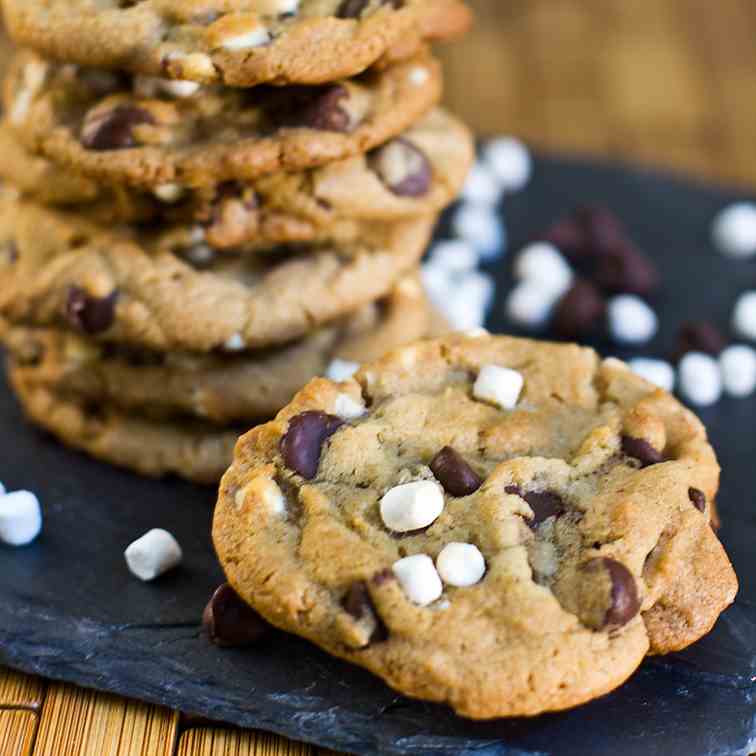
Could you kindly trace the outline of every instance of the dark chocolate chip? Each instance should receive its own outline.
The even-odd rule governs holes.
[[[516,485],[509,485],[505,487],[505,493],[518,496],[522,498],[524,497],[524,493],[520,487]]]
[[[425,154],[408,140],[402,138],[398,138],[372,152],[369,158],[369,164],[388,189],[397,196],[418,197],[425,195],[430,189],[432,177],[432,167]]]
[[[309,481],[317,474],[323,443],[345,423],[341,418],[318,411],[307,411],[292,418],[289,422],[289,427],[286,434],[282,438],[280,444],[280,450],[287,467],[293,470]]]
[[[576,209],[575,214],[576,219],[583,229],[588,247],[587,253],[595,255],[602,254],[608,250],[627,241],[624,229],[620,220],[613,212],[604,207],[590,206],[583,206]]]
[[[549,242],[555,246],[570,260],[576,261],[583,257],[587,249],[587,237],[584,229],[578,221],[572,217],[565,217],[555,223],[542,234],[536,235],[538,240]]]
[[[90,335],[100,333],[109,329],[115,321],[115,307],[118,297],[118,291],[114,290],[109,296],[98,298],[90,295],[84,289],[77,286],[71,286],[68,291],[65,313],[67,321],[76,328]]]
[[[375,586],[379,587],[395,580],[396,576],[391,568],[386,568],[381,570],[373,575],[372,581]]]
[[[138,125],[155,123],[154,118],[151,113],[139,107],[122,105],[97,117],[89,123],[85,122],[81,136],[81,143],[85,148],[93,150],[113,150],[133,147],[136,143],[133,134],[133,128]]]
[[[374,618],[375,628],[370,637],[369,644],[385,641],[388,637],[388,631],[377,612],[370,596],[367,585],[364,581],[359,581],[352,584],[342,601],[342,605],[346,612],[359,621],[366,616]]]
[[[369,4],[369,0],[343,0],[336,11],[336,17],[344,19],[349,18],[358,18],[362,12]]]
[[[702,352],[716,357],[727,347],[727,341],[722,333],[713,323],[706,321],[690,321],[683,324],[679,329],[676,347],[672,357],[676,363],[688,352]]]
[[[550,517],[559,517],[567,510],[564,502],[560,495],[552,491],[543,491],[541,492],[529,492],[524,494],[523,497],[533,511],[534,517],[528,523],[532,529]]]
[[[696,488],[690,487],[688,493],[690,500],[697,509],[702,512],[705,512],[706,506],[706,498],[704,492]]]
[[[223,583],[214,593],[203,612],[203,625],[211,641],[216,645],[223,647],[237,647],[253,644],[260,640],[269,630],[269,625],[250,607],[243,601],[228,583]]]
[[[636,294],[642,296],[648,296],[658,288],[660,281],[659,272],[655,266],[632,242],[622,241],[617,243],[612,247],[600,253],[597,258],[594,279],[603,289],[612,292],[620,292]]]
[[[468,496],[478,490],[482,483],[482,479],[470,466],[461,455],[449,446],[445,446],[436,454],[430,464],[430,468],[436,478],[447,492],[453,496],[458,497]]]
[[[640,461],[642,467],[644,468],[664,461],[663,453],[654,448],[647,440],[626,435],[623,435],[621,440],[622,450],[624,454]]]
[[[595,330],[602,324],[606,311],[606,300],[603,295],[593,283],[584,279],[578,279],[556,305],[552,322],[552,327],[555,333],[566,338],[576,338],[587,335]]]
[[[351,123],[349,114],[341,105],[342,101],[349,98],[349,91],[341,85],[332,85],[317,90],[309,97],[305,103],[291,119],[293,124],[322,131],[346,132],[350,131]]]
[[[636,582],[632,574],[622,563],[610,558],[599,558],[587,563],[588,569],[605,569],[611,582],[610,603],[604,616],[603,629],[619,628],[625,625],[636,616],[640,608],[640,602]]]

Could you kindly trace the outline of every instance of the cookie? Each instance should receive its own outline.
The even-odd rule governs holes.
[[[148,187],[166,201],[178,202],[187,187],[202,187],[232,180],[248,180],[283,170],[294,171],[364,153],[400,134],[430,110],[441,95],[441,76],[438,62],[426,55],[351,79],[317,87],[233,89],[219,86],[203,86],[188,95],[166,87],[166,83],[46,61],[27,51],[19,53],[5,82],[5,103],[8,121],[27,148],[77,172],[107,183]]]
[[[116,230],[108,232],[75,216],[0,197],[0,316],[15,324],[70,328],[92,338],[163,351],[238,351],[265,347],[299,338],[322,325],[387,294],[403,275],[416,266],[427,243],[435,219],[423,217],[379,228],[383,237],[343,246],[319,245],[275,248],[266,254],[244,255],[237,252],[215,253],[201,242],[186,248],[154,248],[148,236]]]
[[[644,381],[616,359],[601,360],[591,349],[475,333],[416,343],[393,352],[342,384],[315,379],[272,422],[254,429],[238,441],[233,465],[222,480],[213,528],[214,544],[229,581],[238,594],[273,625],[307,638],[333,654],[365,667],[406,695],[449,704],[458,714],[475,718],[528,715],[570,707],[615,689],[637,668],[647,652],[664,653],[683,648],[707,632],[737,592],[736,576],[708,520],[720,477],[717,461],[700,421],[670,395]]]
[[[188,81],[246,87],[268,82],[275,84],[318,84],[356,75],[382,59],[396,59],[412,55],[426,43],[463,33],[470,25],[470,13],[460,0],[239,0],[144,0],[136,3],[113,0],[8,0],[3,7],[8,31],[14,40],[59,60],[90,66],[122,69],[136,73]]]
[[[357,363],[375,359],[396,346],[428,335],[434,325],[431,308],[416,277],[408,277],[401,281],[384,301],[366,306],[343,321],[323,328],[299,341],[281,348],[231,355],[184,353],[162,353],[98,344],[78,335],[59,330],[11,328],[3,339],[15,374],[28,386],[43,387],[56,394],[114,406],[154,417],[187,415],[218,423],[227,423],[268,419],[289,402],[294,394],[312,378],[325,373],[333,359]]]

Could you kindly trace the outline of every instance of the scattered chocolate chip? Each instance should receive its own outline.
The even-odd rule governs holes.
[[[560,495],[552,491],[544,491],[542,492],[531,492],[525,493],[523,497],[533,511],[534,516],[528,523],[532,529],[550,517],[559,517],[567,510],[564,502]]]
[[[587,248],[587,238],[584,230],[580,223],[572,217],[565,217],[555,223],[544,233],[537,235],[538,240],[549,242],[558,248],[566,257],[574,262],[583,257]]]
[[[701,352],[716,357],[727,347],[727,341],[722,333],[713,323],[706,321],[690,321],[683,324],[678,332],[676,348],[672,356],[673,361],[678,362],[687,352]]]
[[[555,333],[566,338],[577,338],[593,332],[602,324],[607,308],[606,299],[596,286],[588,280],[578,279],[557,304],[554,313],[552,324]]]
[[[702,512],[705,512],[706,506],[706,498],[704,492],[698,489],[691,487],[688,492],[689,498],[690,500],[697,509]]]
[[[228,583],[224,583],[214,592],[203,613],[203,626],[212,642],[221,647],[238,647],[256,643],[268,632],[269,626],[257,613],[243,601]]]
[[[345,133],[351,130],[351,121],[349,113],[341,105],[342,101],[349,99],[349,91],[339,84],[313,90],[303,105],[296,111],[296,115],[291,118],[292,124],[312,129]]]
[[[91,119],[86,119],[81,134],[81,143],[85,148],[95,150],[113,150],[133,147],[136,143],[133,134],[133,128],[138,125],[155,123],[154,117],[146,110],[133,106],[121,105],[110,111],[102,113]]]
[[[660,275],[655,265],[631,242],[622,240],[600,254],[597,258],[594,276],[595,282],[604,289],[611,292],[619,292],[636,294],[640,296],[648,296],[656,290],[660,283]]]
[[[602,629],[609,629],[622,627],[638,614],[640,606],[636,582],[632,574],[622,563],[610,558],[598,558],[586,563],[585,568],[589,570],[606,570],[611,583],[610,602],[604,617]]]
[[[516,485],[509,485],[505,487],[505,493],[518,496],[522,498],[524,497],[524,493],[520,487]]]
[[[576,209],[575,214],[576,221],[580,224],[584,232],[589,254],[598,255],[627,241],[624,229],[620,220],[613,212],[606,208],[594,206],[583,206]]]
[[[372,577],[372,581],[375,586],[379,587],[395,580],[396,576],[391,568],[386,568],[379,571]]]
[[[341,418],[318,411],[306,411],[292,418],[289,422],[289,427],[286,434],[282,438],[280,444],[280,450],[286,465],[306,479],[311,480],[317,474],[323,443],[345,423]]]
[[[115,318],[115,307],[118,297],[118,291],[114,290],[110,295],[102,298],[93,297],[82,288],[75,286],[71,286],[68,291],[65,314],[69,323],[76,328],[90,335],[100,333],[107,330],[113,325]]]
[[[436,478],[447,492],[453,496],[458,497],[468,496],[476,491],[482,485],[482,480],[459,453],[449,446],[445,446],[436,454],[430,464],[430,468]]]
[[[364,581],[359,581],[352,584],[342,601],[342,605],[346,612],[358,621],[368,617],[372,618],[376,624],[369,640],[369,644],[385,641],[388,637],[388,631],[377,612],[370,596],[367,585]]]
[[[663,453],[654,448],[647,440],[626,435],[623,435],[621,441],[622,450],[624,454],[640,461],[643,468],[659,463],[664,461]]]
[[[344,19],[351,18],[358,18],[362,12],[369,4],[369,0],[343,0],[336,11],[336,17]]]
[[[426,156],[420,149],[404,138],[397,138],[375,150],[369,155],[369,164],[372,169],[391,192],[398,196],[417,197],[425,195],[430,189],[432,177],[432,170],[431,165]]]

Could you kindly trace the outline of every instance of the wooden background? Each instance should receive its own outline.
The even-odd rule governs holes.
[[[756,2],[751,0],[471,0],[478,13],[478,26],[466,39],[443,51],[448,77],[448,103],[480,133],[513,133],[542,148],[644,162],[718,180],[756,184]],[[170,711],[0,670],[0,755],[5,756],[247,756],[315,756],[325,752],[264,734],[243,732],[186,719]]]

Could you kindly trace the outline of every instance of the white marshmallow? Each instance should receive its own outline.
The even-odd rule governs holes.
[[[40,504],[36,496],[29,491],[20,490],[0,496],[0,541],[15,546],[27,545],[39,535],[42,525],[42,516]]]
[[[505,233],[503,223],[494,210],[487,206],[468,203],[462,203],[456,211],[452,220],[452,225],[454,233],[474,246],[484,260],[492,260],[501,256],[504,252],[505,240]]]
[[[723,350],[719,357],[719,361],[725,393],[738,398],[744,398],[753,394],[756,389],[756,350],[746,345],[733,345]]]
[[[447,321],[452,331],[467,331],[479,328],[484,325],[486,318],[486,312],[482,302],[466,302],[463,297],[455,296],[444,304],[444,306],[439,308],[446,321]]]
[[[168,95],[181,99],[190,97],[197,93],[201,85],[197,82],[179,79],[175,80],[161,79],[160,84],[161,89]]]
[[[231,352],[236,352],[244,350],[246,345],[241,334],[235,333],[224,342],[223,346],[224,350]]]
[[[171,533],[163,529],[152,529],[129,545],[125,551],[124,556],[130,571],[141,580],[150,581],[179,565],[182,559],[182,551],[178,543]]]
[[[479,582],[484,576],[486,569],[484,557],[476,545],[466,543],[453,542],[446,545],[436,559],[437,570],[444,583],[458,587],[469,587]]]
[[[347,380],[353,376],[359,369],[359,363],[335,358],[330,363],[326,371],[326,377],[333,381],[340,382]]]
[[[532,160],[529,150],[520,140],[509,137],[503,137],[490,141],[483,150],[483,158],[497,177],[503,188],[507,192],[515,192],[521,190],[530,180],[532,173]]]
[[[267,29],[261,25],[244,33],[227,37],[222,42],[222,47],[233,51],[247,49],[258,47],[268,44],[271,39],[270,35]]]
[[[735,331],[742,336],[751,340],[756,340],[756,291],[747,291],[740,296],[737,300],[733,311],[732,320],[732,326]]]
[[[496,177],[488,166],[482,162],[476,161],[469,173],[461,193],[461,198],[466,201],[486,205],[496,205],[502,197],[502,188]]]
[[[4,496],[6,492],[6,490],[5,486],[1,483],[0,484],[0,497]]]
[[[345,420],[355,419],[366,414],[367,410],[364,405],[356,401],[346,394],[338,394],[334,402],[333,412],[339,417]]]
[[[430,265],[437,266],[451,274],[462,274],[476,269],[479,263],[479,254],[471,244],[461,239],[439,241],[431,249],[429,260]]]
[[[437,483],[426,480],[420,480],[390,488],[382,498],[380,504],[380,512],[383,522],[387,528],[394,532],[409,532],[430,526],[440,515],[444,507],[444,499],[443,490]]]
[[[421,266],[421,278],[423,286],[432,304],[439,309],[443,309],[445,303],[449,300],[453,286],[453,277],[448,270],[432,263],[426,263]]]
[[[681,360],[678,367],[679,377],[679,390],[684,399],[692,404],[703,407],[713,405],[720,399],[722,392],[722,378],[718,362],[712,356],[699,352],[688,352]]]
[[[561,297],[561,293],[543,285],[540,281],[527,279],[517,284],[508,294],[505,303],[505,308],[507,315],[511,321],[523,327],[535,330],[544,327],[549,320],[554,307]]]
[[[525,381],[521,373],[498,365],[489,364],[483,366],[480,371],[473,387],[473,394],[475,398],[496,404],[505,409],[513,409],[516,405]]]
[[[653,309],[637,295],[623,294],[614,297],[609,300],[607,311],[610,335],[617,342],[629,344],[644,344],[651,340],[655,335],[658,329],[658,318]]]
[[[650,382],[669,392],[673,390],[675,382],[675,371],[673,366],[669,363],[663,360],[639,357],[631,360],[628,364],[634,372]]]
[[[442,583],[432,559],[428,555],[418,554],[401,559],[393,564],[392,569],[408,599],[414,603],[425,607],[440,597],[443,591]]]
[[[715,217],[712,227],[712,235],[714,243],[722,254],[736,258],[747,258],[756,254],[756,204],[748,202],[739,202],[726,207]]]
[[[574,277],[573,272],[563,256],[555,246],[546,242],[534,242],[523,248],[516,259],[513,272],[516,279],[536,281],[544,287],[556,291],[559,297],[570,288]]]
[[[469,339],[478,339],[485,338],[490,336],[490,332],[485,328],[479,327],[467,330],[463,335]]]
[[[185,191],[183,187],[175,183],[166,183],[157,186],[154,188],[153,193],[157,198],[163,202],[172,204],[178,202],[184,195]]]

